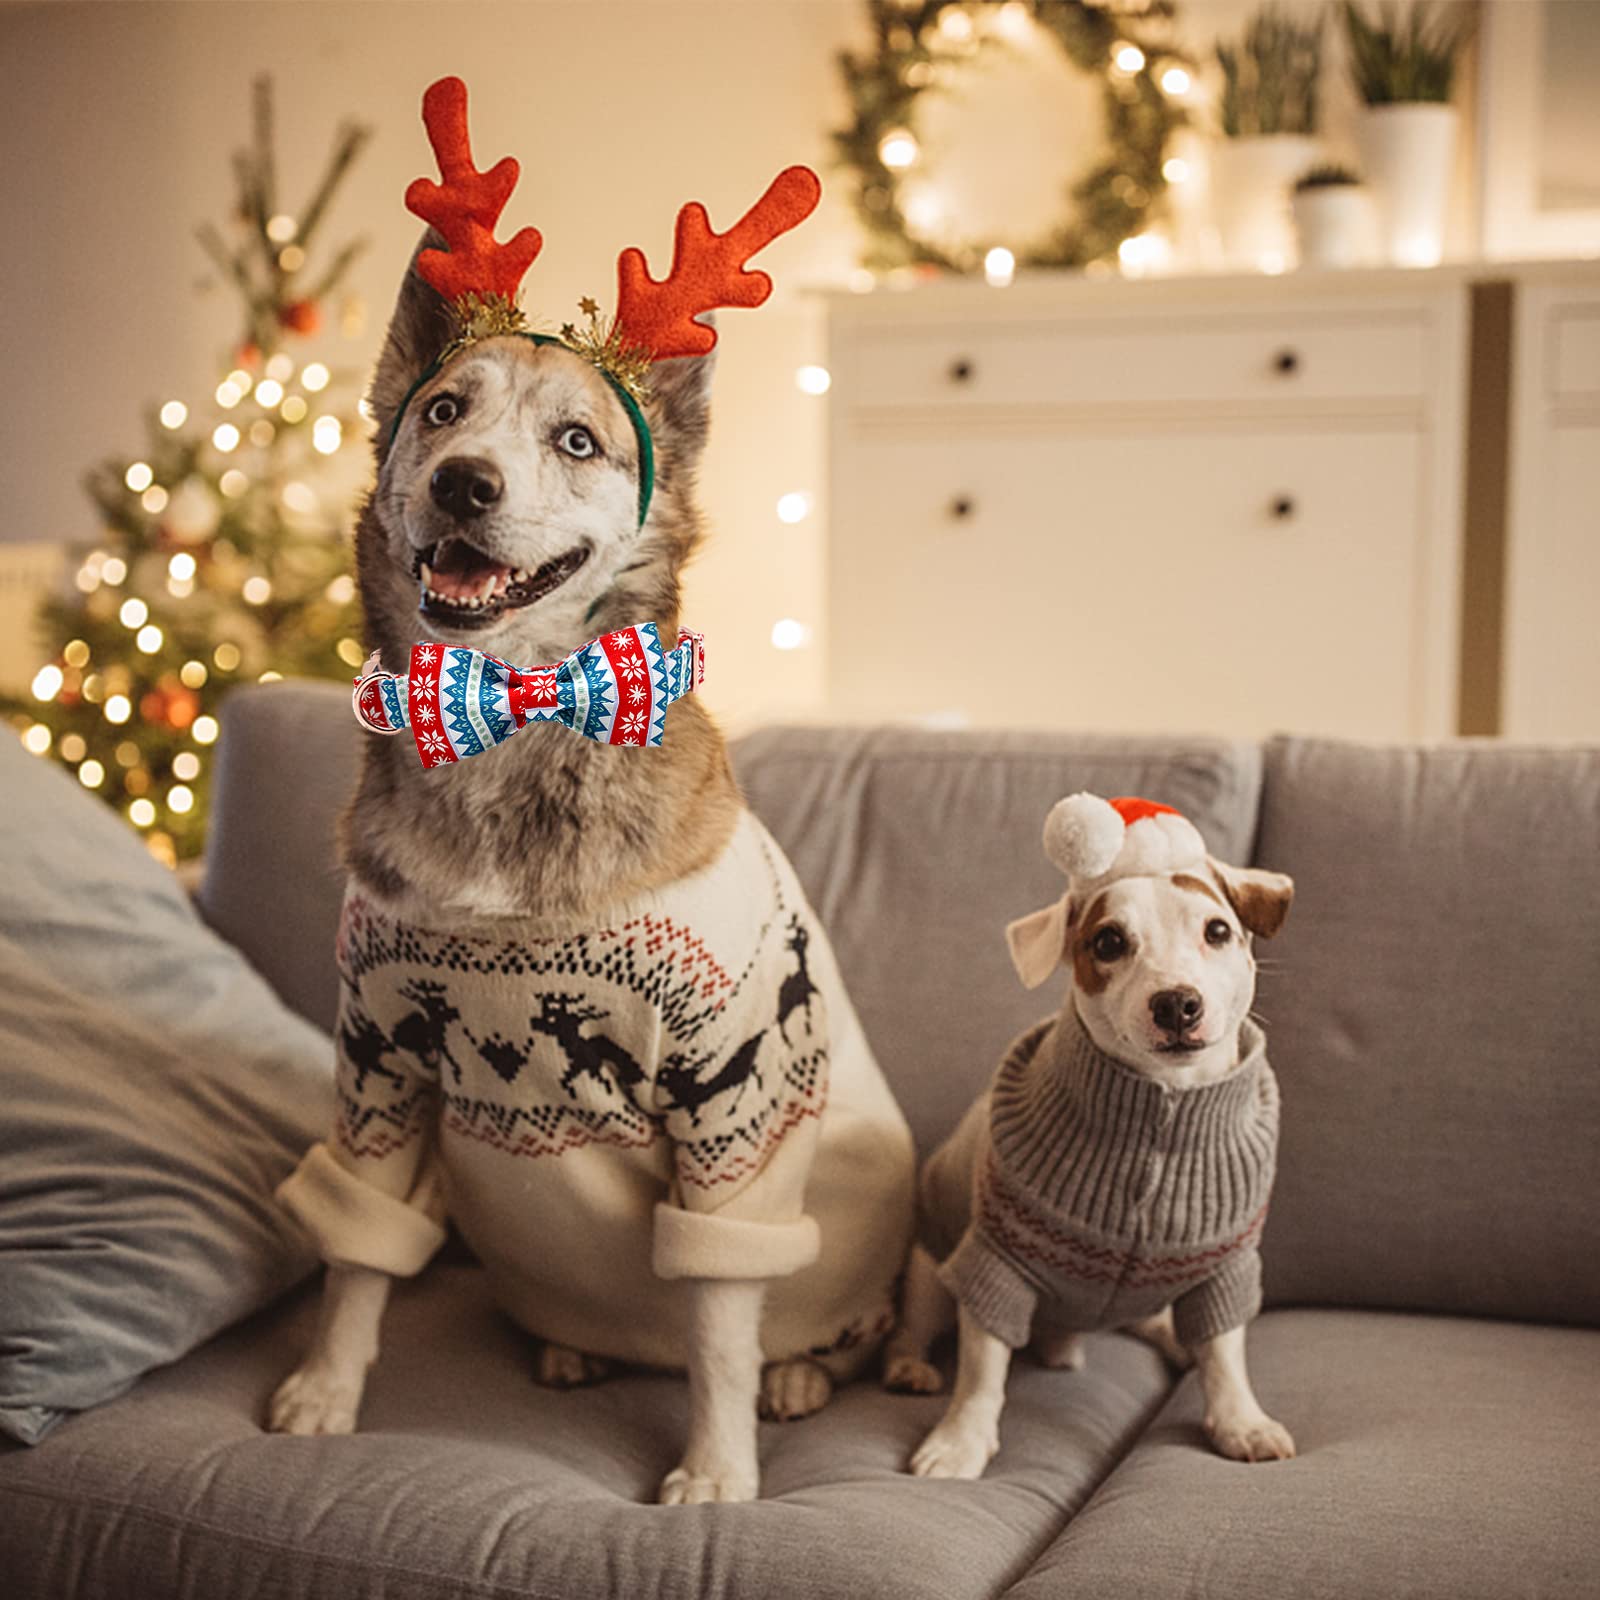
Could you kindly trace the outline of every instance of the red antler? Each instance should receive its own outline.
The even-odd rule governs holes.
[[[444,181],[440,185],[422,177],[409,184],[405,197],[406,208],[439,230],[449,244],[449,252],[431,249],[421,253],[416,264],[420,275],[450,301],[466,293],[497,294],[514,303],[522,277],[543,246],[539,230],[525,227],[504,245],[495,242],[494,229],[520,174],[519,163],[507,156],[486,172],[479,172],[472,163],[466,115],[466,86],[454,76],[440,79],[429,87],[423,98],[423,120]]]
[[[717,307],[756,307],[770,295],[772,282],[765,272],[745,270],[744,263],[775,238],[798,225],[813,211],[821,194],[817,174],[801,165],[782,171],[759,200],[733,227],[720,236],[711,229],[705,207],[696,201],[686,204],[678,214],[672,268],[665,281],[651,279],[643,253],[635,247],[624,251],[618,259],[618,306],[616,320],[621,339],[631,348],[648,350],[654,359],[707,354],[716,344],[716,330],[694,320],[697,313]]]

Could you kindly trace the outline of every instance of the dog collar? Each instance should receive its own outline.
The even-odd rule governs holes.
[[[552,665],[520,669],[478,650],[426,641],[412,645],[408,674],[397,675],[379,669],[375,650],[354,682],[352,706],[357,721],[371,732],[393,735],[410,729],[424,768],[450,764],[502,743],[531,722],[554,722],[596,742],[620,746],[661,746],[666,708],[704,683],[705,636],[680,628],[678,645],[664,651],[655,622],[645,622],[601,635]]]

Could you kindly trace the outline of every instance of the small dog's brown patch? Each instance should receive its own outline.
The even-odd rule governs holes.
[[[1109,983],[1109,975],[1093,958],[1091,944],[1102,923],[1108,896],[1103,890],[1088,907],[1076,936],[1072,942],[1072,963],[1075,983],[1084,994],[1092,996],[1103,992]]]
[[[1220,906],[1226,906],[1226,900],[1216,887],[1190,875],[1180,873],[1172,875],[1171,882],[1178,888],[1202,894],[1213,900]]]
[[[1293,896],[1292,886],[1282,888],[1258,882],[1243,876],[1232,878],[1221,874],[1220,882],[1229,902],[1243,925],[1250,933],[1266,938],[1274,936],[1283,925],[1288,915]]]

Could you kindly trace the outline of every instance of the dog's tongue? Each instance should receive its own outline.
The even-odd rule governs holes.
[[[489,596],[509,578],[510,568],[496,563],[460,539],[450,539],[439,549],[431,573],[430,588],[446,598],[463,600]]]

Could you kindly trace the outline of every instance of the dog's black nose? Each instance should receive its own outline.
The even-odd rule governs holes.
[[[1195,989],[1188,986],[1180,986],[1156,992],[1151,997],[1149,1003],[1156,1025],[1163,1031],[1176,1037],[1190,1030],[1200,1022],[1204,1011],[1203,996]]]
[[[480,516],[498,502],[504,491],[503,477],[493,464],[481,458],[456,457],[447,460],[434,471],[430,485],[432,498],[437,506],[450,515],[462,519]]]

